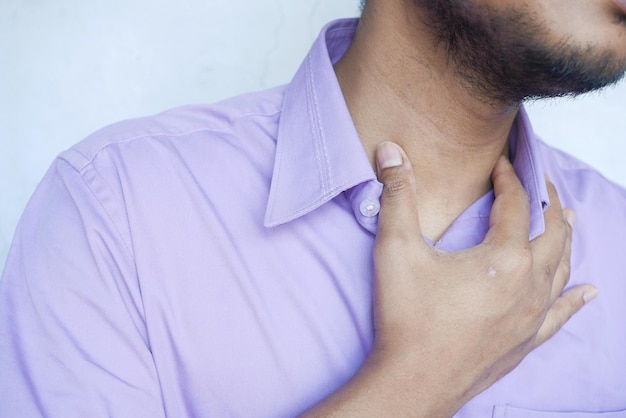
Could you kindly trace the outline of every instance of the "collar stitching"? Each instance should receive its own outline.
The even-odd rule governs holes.
[[[309,55],[307,68],[308,66],[307,95],[309,98],[309,115],[311,123],[316,129],[313,128],[315,152],[315,156],[320,177],[323,194],[326,194],[332,187],[332,175],[325,138],[325,134],[321,119],[319,108],[319,104],[315,88],[315,78],[313,70],[312,56]]]

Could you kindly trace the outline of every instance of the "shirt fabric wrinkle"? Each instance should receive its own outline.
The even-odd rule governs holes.
[[[332,66],[349,48],[357,23],[356,19],[334,21],[324,28],[289,85],[233,98],[216,104],[188,106],[106,127],[60,155],[42,181],[25,210],[10,251],[0,287],[0,417],[40,417],[43,410],[53,416],[207,416],[295,416],[337,390],[359,370],[374,342],[373,309],[374,266],[372,261],[382,184],[377,180],[351,118]],[[626,303],[626,256],[626,192],[577,160],[544,144],[535,134],[522,107],[509,137],[512,164],[530,200],[531,240],[545,229],[543,211],[549,202],[543,174],[554,183],[563,206],[573,208],[579,220],[573,231],[570,287],[591,281],[600,289],[600,297],[572,318],[554,337],[528,355],[516,369],[465,405],[456,418],[509,417],[555,418],[565,416],[626,418]],[[462,213],[435,245],[443,251],[458,251],[481,243],[487,231],[494,194],[491,190]],[[67,341],[78,341],[80,352]]]

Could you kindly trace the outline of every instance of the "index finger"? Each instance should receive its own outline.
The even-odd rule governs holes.
[[[527,245],[529,241],[530,221],[530,206],[528,196],[516,174],[511,164],[506,157],[501,156],[493,169],[492,177],[495,199],[490,216],[490,227],[483,243],[499,246],[512,243]]]

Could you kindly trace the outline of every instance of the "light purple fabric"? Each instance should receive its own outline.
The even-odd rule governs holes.
[[[372,346],[372,254],[381,184],[377,182],[352,123],[332,67],[348,46],[357,22],[345,19],[328,25],[289,86],[235,98],[215,105],[178,108],[153,117],[123,122],[104,129],[59,156],[33,196],[20,223],[0,284],[0,417],[155,417],[292,416],[318,402],[346,382],[362,364]],[[569,322],[554,338],[529,355],[516,370],[461,409],[458,417],[588,417],[612,410],[610,417],[626,417],[626,193],[585,165],[537,140],[522,110],[511,135],[516,170],[531,198],[533,238],[543,232],[542,208],[548,204],[543,176],[546,172],[558,188],[563,204],[574,209],[578,217],[573,246],[572,284],[594,282],[601,296]],[[445,250],[456,250],[480,243],[486,231],[493,197],[491,192],[467,210],[436,245]]]

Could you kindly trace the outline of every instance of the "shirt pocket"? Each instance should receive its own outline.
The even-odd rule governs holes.
[[[493,418],[591,418],[595,417],[606,418],[626,418],[626,410],[605,412],[559,412],[541,411],[518,408],[510,406],[496,406],[494,409]]]

